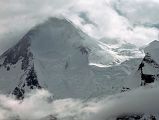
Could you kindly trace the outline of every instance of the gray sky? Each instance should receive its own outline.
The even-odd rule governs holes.
[[[37,24],[43,21],[49,17],[60,15],[64,16],[71,20],[83,30],[91,36],[99,39],[103,37],[114,38],[122,40],[125,40],[138,45],[144,45],[152,41],[157,38],[158,30],[155,26],[159,25],[159,15],[158,17],[159,9],[159,0],[66,0],[7,0],[0,0],[0,54],[17,42],[27,31]]]

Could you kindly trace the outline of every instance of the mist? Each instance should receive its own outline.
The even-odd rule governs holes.
[[[159,2],[156,0],[133,0],[135,1],[127,0],[90,0],[92,1],[81,0],[77,1],[73,0],[53,0],[55,1],[49,0],[44,1],[40,0],[22,0],[24,1],[18,0],[0,0],[0,7],[1,8],[0,15],[0,49],[0,55],[6,50],[15,44],[34,26],[44,21],[50,17],[58,16],[62,16],[66,18],[71,20],[76,25],[89,35],[97,39],[100,39],[104,37],[109,38],[117,39],[121,41],[127,41],[134,44],[138,46],[142,46],[147,44],[156,39],[158,35],[158,26],[159,17],[158,19],[159,6]],[[149,12],[149,14],[146,13]]]
[[[149,114],[157,114],[159,111],[159,107],[157,106],[159,99],[158,95],[159,89],[158,87],[149,88],[151,87],[143,88],[142,87],[135,90],[129,91],[131,92],[126,92],[115,95],[110,96],[101,98],[95,98],[87,100],[77,99],[71,99],[73,98],[54,100],[52,94],[45,90],[36,90],[28,94],[26,94],[25,99],[21,101],[17,100],[14,99],[13,96],[8,96],[1,94],[0,97],[0,119],[2,120],[19,118],[21,120],[38,120],[42,119],[47,118],[47,116],[51,115],[55,117],[60,120],[103,120],[108,119],[106,120],[112,119],[121,115],[126,114],[134,113],[135,114],[140,114],[144,113]]]

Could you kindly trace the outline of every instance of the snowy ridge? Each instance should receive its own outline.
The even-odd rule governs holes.
[[[158,88],[159,84],[159,61],[158,57],[159,45],[159,41],[155,40],[157,41],[154,41],[147,46],[144,51],[145,51],[145,56],[139,65],[137,70],[133,73],[132,72],[128,78],[129,79],[128,84],[126,82],[127,87],[125,87],[133,90],[131,91],[138,89],[150,89]],[[144,112],[140,113],[130,113],[124,114],[123,112],[123,115],[117,117],[118,120],[144,120],[157,120],[158,118],[158,114],[155,114],[155,112],[151,114]],[[152,102],[154,100],[156,99],[152,98]],[[148,110],[149,112],[152,110]],[[147,106],[146,104],[145,106]],[[154,106],[153,108],[155,108]],[[143,87],[140,87],[141,86]]]
[[[28,32],[18,43],[3,54],[0,58],[0,90],[4,93],[11,93],[15,95],[19,99],[23,99],[25,94],[29,92],[34,89],[39,89],[43,88],[48,90],[53,93],[55,99],[62,98],[80,98],[83,100],[87,101],[92,98],[96,98],[98,99],[119,93],[131,90],[131,89],[142,86],[149,86],[153,87],[158,81],[159,65],[158,52],[159,46],[159,42],[157,41],[152,42],[149,46],[145,48],[145,53],[146,55],[143,60],[141,58],[137,58],[142,56],[142,52],[135,46],[126,42],[111,41],[101,40],[96,40],[90,37],[77,28],[69,21],[65,19],[52,18],[44,23],[37,26]],[[130,120],[155,119],[157,116],[141,113],[142,114],[134,113],[122,113],[118,116],[114,116],[116,120]],[[51,115],[41,119],[51,119],[56,120],[57,118]],[[131,83],[129,87],[127,84],[127,78],[131,79]],[[132,75],[132,71],[136,71],[135,74]],[[52,96],[48,99],[52,101]],[[104,55],[103,59],[99,58]]]
[[[10,92],[14,94],[19,98],[23,98],[24,93],[31,89],[43,87],[49,90],[54,93],[56,98],[67,97],[87,97],[91,95],[95,91],[97,91],[96,82],[94,78],[94,74],[92,72],[90,68],[88,59],[88,55],[91,50],[91,46],[94,50],[99,48],[96,43],[94,43],[92,39],[86,35],[81,31],[73,26],[70,22],[64,19],[52,18],[44,23],[34,28],[25,35],[19,43],[14,46],[6,52],[1,56],[1,69],[0,67],[1,73],[1,83],[0,88],[2,92]]]
[[[144,57],[144,53],[143,50],[132,44],[125,41],[121,41],[117,39],[103,38],[97,41],[97,42],[99,46],[102,50],[98,52],[95,53],[98,55],[94,56],[91,56],[90,63],[92,65],[97,65],[98,67],[102,66],[100,67],[109,67],[113,65],[117,65],[118,63],[118,65],[127,60],[134,58],[142,58]]]
[[[130,78],[133,78],[129,81],[132,81],[128,84],[132,87],[131,88],[147,85],[151,83],[153,83],[158,84],[159,74],[159,61],[158,57],[159,45],[159,41],[154,41],[148,45],[145,49],[145,54],[146,54],[138,68],[138,70],[133,74],[132,75]],[[133,79],[134,78],[136,79]]]
[[[125,81],[123,80],[123,76],[128,76],[137,64],[136,63],[126,62],[120,65],[115,64],[121,62],[119,58],[118,51],[113,50],[120,44],[112,44],[101,42],[90,37],[77,28],[69,21],[65,19],[55,18],[50,18],[48,21],[35,27],[26,34],[16,45],[11,48],[1,56],[1,62],[2,64],[0,73],[2,77],[1,76],[0,83],[7,79],[7,82],[5,81],[0,88],[3,92],[11,92],[21,98],[23,98],[24,93],[33,89],[38,88],[43,88],[47,89],[54,94],[55,98],[66,98],[70,97],[75,98],[86,98],[94,97],[102,95],[108,95],[121,92],[122,89],[125,85]],[[98,68],[99,64],[103,65],[102,62],[96,63],[95,66],[89,65],[94,59],[94,62],[98,61],[99,58],[105,63],[109,66],[113,64],[115,65],[112,69],[111,67],[105,68]],[[4,84],[9,86],[4,88]],[[102,56],[106,56],[102,59],[101,58]],[[130,49],[130,46],[127,47]]]

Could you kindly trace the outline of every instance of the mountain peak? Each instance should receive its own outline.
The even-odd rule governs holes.
[[[2,92],[6,91],[16,95],[18,99],[23,98],[25,93],[33,89],[43,88],[47,89],[54,94],[55,98],[66,98],[70,97],[75,98],[88,98],[105,93],[110,94],[121,91],[124,83],[122,77],[118,81],[118,85],[116,79],[119,74],[105,75],[107,71],[109,74],[113,71],[120,71],[121,74],[129,74],[124,69],[117,66],[112,69],[110,68],[105,68],[98,70],[97,66],[89,66],[90,60],[101,60],[101,57],[103,57],[103,61],[109,64],[113,63],[118,61],[114,51],[113,53],[110,45],[108,48],[108,45],[96,40],[91,38],[66,19],[51,18],[46,21],[30,30],[16,45],[11,48],[0,57],[0,64],[3,63],[0,67],[0,88]],[[129,45],[123,48],[127,49],[132,47]]]
[[[86,46],[85,42],[87,38],[91,39],[81,31],[77,28],[69,21],[65,19],[51,18],[43,23],[35,27],[28,32],[18,43],[3,54],[0,58],[1,68],[0,66],[0,71],[3,75],[0,80],[2,81],[0,87],[1,91],[12,91],[18,98],[22,98],[24,93],[32,89],[41,87],[49,89],[52,92],[59,97],[85,97],[91,94],[91,90],[96,89],[92,83],[93,81],[93,77],[89,65],[88,59],[88,55],[90,51],[89,46]],[[17,71],[16,76],[12,76],[16,70]],[[4,84],[8,84],[8,87],[4,88]],[[6,81],[3,84],[3,80],[8,80]]]

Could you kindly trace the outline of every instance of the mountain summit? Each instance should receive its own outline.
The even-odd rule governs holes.
[[[0,60],[0,90],[5,93],[11,93],[17,96],[18,99],[22,99],[25,93],[33,89],[40,89],[42,88],[47,89],[54,94],[55,98],[86,98],[94,97],[102,95],[108,95],[121,92],[121,91],[125,84],[124,80],[134,68],[137,65],[138,61],[134,60],[126,61],[119,65],[117,65],[120,61],[121,56],[125,59],[124,54],[129,55],[131,50],[137,50],[132,45],[126,44],[117,50],[117,47],[114,51],[114,44],[105,43],[100,40],[99,41],[92,38],[87,35],[79,29],[71,22],[69,20],[57,18],[50,18],[45,22],[41,24],[36,26],[27,33],[18,43],[1,55]],[[109,66],[115,64],[111,67],[106,67],[102,68],[97,65],[100,63],[99,59],[100,59]],[[92,61],[97,62],[97,64],[91,64]]]
[[[1,84],[0,85],[0,89],[4,92],[12,92],[19,98],[23,97],[23,94],[31,89],[38,88],[47,88],[56,95],[59,95],[56,97],[83,97],[91,93],[89,91],[95,90],[94,85],[93,76],[90,70],[88,59],[88,55],[91,50],[87,44],[90,38],[85,34],[77,28],[76,29],[72,23],[65,19],[54,18],[50,18],[49,20],[42,24],[37,26],[28,32],[15,46],[11,48],[3,54],[0,58],[0,70],[1,76],[0,80]]]

